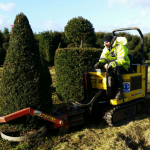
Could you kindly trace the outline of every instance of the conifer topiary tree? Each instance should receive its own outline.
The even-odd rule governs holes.
[[[26,16],[22,13],[21,13],[15,17],[14,26],[12,29],[10,37],[9,47],[7,51],[6,58],[4,64],[2,77],[0,89],[0,109],[2,115],[7,115],[22,109],[29,107],[46,112],[46,113],[50,113],[52,105],[50,82],[47,82],[48,76],[45,74],[38,49],[34,38],[33,33],[28,20]],[[33,116],[25,116],[10,122],[8,122],[9,127],[12,127],[17,130],[26,130],[38,128],[43,125],[43,120],[41,121],[39,117]]]
[[[72,19],[68,21],[67,25],[65,27],[65,34],[67,38],[76,44],[76,41],[80,46],[81,48],[83,44],[83,42],[84,42],[92,39],[94,36],[95,35],[93,26],[89,20],[83,18],[83,17],[80,17],[76,18],[72,18]]]

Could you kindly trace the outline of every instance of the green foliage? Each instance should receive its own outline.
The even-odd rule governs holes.
[[[73,48],[77,46],[73,43],[71,43],[67,45],[67,48]]]
[[[140,47],[139,43],[140,45],[140,40],[139,36],[135,36],[137,35],[133,36],[132,35],[132,40],[129,40],[129,41],[126,46],[129,50],[139,50],[139,45]],[[129,35],[128,37],[130,37]]]
[[[97,32],[96,34],[95,32],[96,38],[96,40],[94,45],[96,48],[100,48],[103,49],[104,48],[104,44],[103,39],[106,35],[110,35],[113,33],[105,32]]]
[[[39,44],[39,34],[34,33],[34,37],[37,44],[38,46]]]
[[[141,52],[141,42],[139,42],[138,45],[137,44],[134,50],[138,52]]]
[[[150,52],[148,53],[147,54],[147,59],[150,60]]]
[[[120,32],[116,34],[118,37],[124,37],[126,33],[124,32]]]
[[[39,49],[40,53],[42,52],[45,57],[46,62],[47,60],[48,65],[53,65],[54,63],[54,59],[55,51],[53,43],[53,38],[52,33],[51,35],[49,31],[45,31],[47,32],[42,32],[39,37]]]
[[[146,54],[150,52],[150,38],[146,37],[144,37],[144,51]]]
[[[43,68],[41,61],[40,55],[36,45],[32,30],[30,26],[29,22],[26,16],[22,13],[21,13],[15,17],[14,26],[12,29],[10,38],[9,47],[7,51],[6,57],[3,68],[3,72],[2,77],[0,89],[0,109],[2,115],[7,115],[22,109],[29,107],[43,111],[47,113],[50,113],[52,105],[51,93],[50,84],[47,80],[47,77]],[[18,130],[20,131],[38,128],[45,123],[35,116],[25,116],[10,122],[6,124],[9,128],[13,127],[14,130]]]
[[[136,35],[132,37],[132,42],[133,42],[135,46],[138,45],[139,41],[140,43],[140,37]]]
[[[95,32],[96,38],[96,39],[103,38],[104,38],[105,34],[104,32],[97,32],[96,34]]]
[[[8,35],[9,33],[9,32],[8,28],[4,28],[3,35]]]
[[[126,37],[128,42],[129,42],[133,39],[132,38],[131,34],[126,33],[125,36]]]
[[[133,58],[134,57],[138,55],[138,51],[132,50],[128,50],[129,55],[130,54],[132,54]]]
[[[136,46],[134,42],[131,41],[127,43],[126,46],[129,50],[134,50],[135,46]]]
[[[65,27],[65,34],[67,38],[73,42],[77,42],[79,46],[80,45],[82,47],[83,42],[88,41],[86,40],[91,40],[95,33],[94,34],[94,29],[92,24],[91,23],[91,22],[86,19],[85,19],[82,17],[77,17],[79,18],[74,18],[68,21],[67,25]]]
[[[83,43],[83,48],[92,48],[94,46],[91,44],[87,43]]]
[[[3,43],[3,35],[0,29],[0,47],[2,47]]]
[[[97,48],[102,48],[103,49],[104,48],[104,44],[103,39],[99,38],[98,40],[97,38],[96,45]]]
[[[146,37],[150,38],[150,33],[148,33],[143,36]]]
[[[40,55],[41,61],[43,68],[43,69],[48,86],[49,85],[53,84],[52,83],[52,80],[51,75],[49,71],[48,64],[46,60],[45,59],[45,55],[44,51],[40,51]],[[38,50],[39,50],[39,46],[40,45],[36,44]],[[51,94],[51,93],[50,92],[50,94]]]
[[[4,49],[0,47],[0,65],[3,65],[5,59],[6,53],[5,49]]]
[[[8,42],[4,42],[6,43],[3,43],[3,47],[7,52],[8,46],[9,48],[9,43]]]
[[[53,39],[53,47],[55,51],[58,47],[60,42],[61,42],[61,38],[62,34],[59,32],[56,31],[52,32],[51,30],[50,34],[52,35]]]
[[[72,43],[70,42],[72,41],[68,40],[64,32],[61,32],[61,46],[59,47],[64,48],[66,48],[68,44]]]
[[[92,60],[96,58],[99,58],[101,53],[101,49],[91,48],[73,48],[71,49],[68,48],[64,49],[58,49],[56,50],[55,59],[56,80],[56,90],[59,95],[65,103],[71,101],[78,101],[82,99],[83,97],[83,76],[82,72],[86,69],[90,67]]]
[[[10,36],[10,34],[8,28],[4,28],[3,35],[4,42],[3,40],[4,44],[5,42],[9,42]]]

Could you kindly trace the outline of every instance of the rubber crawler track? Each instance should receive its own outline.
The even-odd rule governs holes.
[[[124,111],[123,110],[130,107],[131,106],[136,106],[136,104],[140,103],[145,104],[145,100],[143,99],[137,99],[139,100],[135,100],[131,102],[125,103],[127,104],[122,104],[118,106],[109,106],[104,110],[104,114],[103,118],[105,119],[108,124],[108,125],[113,126],[118,126],[123,124],[129,121],[130,121],[136,117],[139,116],[139,115],[142,111],[137,113],[137,112],[132,115],[128,117],[124,118],[121,120],[117,122],[113,122],[113,116],[118,110],[122,111],[120,110]],[[143,110],[144,106],[142,109]]]

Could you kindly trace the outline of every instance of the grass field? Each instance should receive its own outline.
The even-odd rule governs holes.
[[[10,142],[0,139],[0,150],[10,149],[19,150],[23,149],[48,150],[52,149],[57,150],[111,150],[150,150],[150,110],[146,110],[143,114],[136,118],[132,121],[128,123],[118,127],[111,127],[106,124],[103,120],[95,120],[91,118],[84,124],[70,128],[68,133],[66,135],[62,136],[59,135],[57,130],[53,131],[43,138],[28,140],[28,141],[17,143],[19,142]],[[55,90],[55,68],[53,67],[49,67],[52,78],[53,83],[52,86],[52,96],[54,103],[55,104],[56,104],[60,103]],[[150,81],[149,79],[148,86],[148,90],[150,90]],[[149,73],[148,75],[150,80],[150,67],[149,69]],[[1,70],[3,69],[0,69],[0,76],[1,74]]]

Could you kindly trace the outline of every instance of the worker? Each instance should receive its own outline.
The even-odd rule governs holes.
[[[105,46],[102,52],[100,57],[99,62],[94,65],[94,68],[103,67],[106,71],[107,69],[112,70],[113,73],[115,78],[116,88],[116,94],[115,99],[122,99],[123,97],[123,84],[121,76],[121,74],[127,72],[130,66],[130,60],[128,56],[128,49],[124,46],[127,42],[127,39],[124,37],[119,37],[108,35],[104,37],[104,46]],[[108,60],[112,61],[109,64]]]

